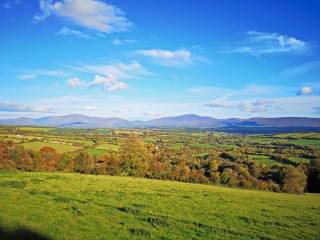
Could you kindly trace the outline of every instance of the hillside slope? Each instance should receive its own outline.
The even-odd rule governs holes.
[[[122,177],[98,176],[70,174],[30,173],[2,173],[0,175],[0,239],[9,238],[18,233],[33,235],[40,234],[45,239],[317,239],[320,235],[320,196],[309,194],[303,196],[264,192],[232,189],[203,185]],[[23,228],[23,231],[17,231],[18,228]]]

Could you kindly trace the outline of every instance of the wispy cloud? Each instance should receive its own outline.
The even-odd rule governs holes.
[[[117,38],[113,40],[112,43],[114,46],[118,46],[130,44],[136,43],[138,41],[131,39],[119,39]]]
[[[276,33],[270,33],[254,31],[248,31],[246,34],[245,44],[238,46],[232,47],[228,47],[223,51],[230,53],[242,53],[247,54],[258,55],[278,53],[305,53],[309,51],[311,47],[309,43],[299,39],[292,37]]]
[[[18,76],[19,79],[24,80],[31,80],[36,78],[39,77],[43,76],[48,77],[57,77],[65,75],[65,73],[61,70],[52,70],[42,69],[38,69],[36,70],[32,70],[26,71],[19,75]]]
[[[114,76],[118,78],[119,79],[130,79],[135,78],[139,76],[149,74],[149,73],[141,64],[136,61],[132,61],[128,63],[117,62],[119,63],[110,64],[106,65],[105,64],[89,65],[83,65],[77,69],[80,71],[108,76]]]
[[[59,36],[74,36],[79,38],[92,39],[94,38],[80,31],[72,29],[69,28],[64,26],[65,27],[63,27],[54,35]]]
[[[3,3],[0,4],[0,7],[8,10],[13,8],[13,7],[18,5],[22,2],[19,0],[3,0]]]
[[[57,1],[43,0],[39,0],[41,12],[36,14],[34,17],[34,21],[37,22],[41,21],[49,17],[50,15],[54,15],[65,19],[73,23],[78,26],[104,33],[118,32],[127,31],[133,25],[125,16],[125,14],[122,10],[115,6],[104,2],[100,0],[63,0]]]
[[[212,95],[216,98],[205,105],[207,107],[213,108],[230,109],[236,110],[240,112],[251,113],[260,113],[267,112],[281,109],[281,106],[278,105],[278,100],[274,100],[276,97],[270,97],[275,95],[282,96],[286,96],[288,93],[293,91],[293,89],[288,87],[280,86],[264,86],[256,84],[250,84],[240,89],[231,89],[217,88]]]
[[[230,102],[231,101],[219,100],[215,100],[209,103],[205,104],[205,106],[212,108],[233,108],[235,107],[234,103]]]
[[[270,96],[270,94],[282,93],[283,92],[288,91],[288,87],[276,86],[270,86],[260,85],[255,83],[251,83],[239,89],[223,88],[211,86],[205,86],[195,87],[188,90],[189,93],[194,94],[208,94],[213,95],[217,97],[221,97],[222,95],[223,99],[225,99],[233,97],[245,97],[266,96]]]
[[[301,88],[301,92],[299,96],[268,96],[266,95],[262,97],[254,96],[242,96],[241,98],[229,97],[223,97],[217,98],[203,105],[206,107],[215,109],[215,111],[225,111],[225,108],[229,110],[225,112],[233,113],[235,115],[239,114],[241,117],[244,113],[255,116],[257,112],[261,116],[268,116],[272,117],[279,116],[303,116],[315,114],[315,111],[318,110],[320,100],[320,96],[316,95],[314,88]]]
[[[226,100],[222,101],[220,100],[216,100],[218,101],[213,101],[207,104],[204,105],[211,108],[234,108],[239,110],[240,111],[250,113],[254,113],[265,112],[275,107],[275,102],[270,100],[266,100],[236,101],[232,101]]]
[[[40,106],[31,106],[23,104],[14,103],[10,102],[0,102],[0,112],[49,112],[50,110],[44,107]]]
[[[22,74],[18,76],[20,78],[18,79],[25,80],[31,80],[37,77],[37,74]]]
[[[240,111],[251,113],[265,112],[276,107],[275,104],[275,102],[270,100],[256,100],[252,101],[247,101],[238,103],[237,106],[238,107]]]
[[[190,51],[182,49],[183,50],[177,50],[173,51],[160,49],[152,49],[148,50],[140,50],[136,51],[136,54],[147,57],[152,59],[156,62],[162,65],[169,66],[175,66],[191,64],[193,62],[192,58],[192,54]]]
[[[318,60],[316,61],[308,62],[291,68],[287,69],[279,74],[281,75],[279,76],[287,78],[292,78],[312,71],[316,71],[320,72],[320,61]]]
[[[200,87],[195,87],[188,90],[189,93],[194,94],[204,94],[223,95],[229,93],[230,93],[230,89],[216,87],[210,86],[198,86]]]
[[[315,114],[320,114],[320,106],[316,107],[314,107],[313,110]]]

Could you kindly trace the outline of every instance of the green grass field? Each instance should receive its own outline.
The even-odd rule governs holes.
[[[279,162],[276,161],[270,158],[269,156],[256,154],[251,154],[250,156],[249,154],[249,159],[252,160],[256,161],[257,163],[262,164],[269,166],[278,165],[284,165],[283,163]]]
[[[46,146],[54,148],[58,153],[70,152],[75,151],[79,149],[80,149],[80,147],[67,145],[67,144],[50,143],[44,142],[40,142],[36,141],[34,142],[30,142],[21,144],[27,149],[31,149],[32,150],[39,151],[41,148]]]
[[[89,148],[84,149],[92,156],[102,156],[107,153],[107,151],[103,149]]]
[[[96,147],[96,149],[100,149],[110,151],[119,151],[119,149],[120,147],[116,145],[107,143],[103,143],[105,144],[101,144]]]
[[[300,239],[319,239],[320,233],[320,196],[315,194],[295,195],[268,192],[233,189],[204,185],[123,177],[46,173],[10,173],[0,172],[0,220],[1,232],[0,239],[4,239],[4,230],[8,232],[21,228],[44,235],[49,239]],[[6,234],[8,238],[14,235]]]
[[[55,128],[43,127],[19,127],[19,130],[24,131],[31,131],[40,132],[38,131],[43,132],[49,132]]]

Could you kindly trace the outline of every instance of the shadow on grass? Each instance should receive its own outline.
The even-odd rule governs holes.
[[[0,239],[3,240],[49,240],[51,239],[39,233],[33,231],[24,227],[11,230],[5,228],[1,226],[0,227]]]

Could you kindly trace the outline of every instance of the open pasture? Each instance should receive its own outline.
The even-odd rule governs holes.
[[[320,232],[320,195],[310,194],[299,196],[287,194],[234,189],[212,186],[124,177],[97,176],[72,174],[38,173],[0,173],[0,214],[1,228],[10,231],[21,228],[41,235],[48,239],[246,239],[318,239]]]

